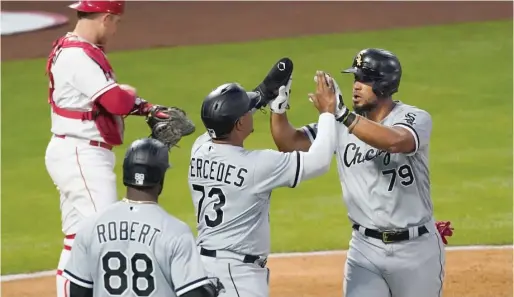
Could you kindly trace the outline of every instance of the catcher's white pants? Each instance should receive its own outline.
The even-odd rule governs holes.
[[[115,156],[113,152],[103,148],[90,145],[88,140],[69,137],[64,138],[52,137],[46,150],[45,163],[48,172],[60,194],[60,203],[62,230],[65,236],[64,245],[59,262],[56,283],[58,297],[67,297],[69,283],[60,274],[64,268],[69,257],[73,243],[73,235],[80,229],[80,225],[84,219],[104,209],[117,201],[116,176],[113,171],[115,163]]]

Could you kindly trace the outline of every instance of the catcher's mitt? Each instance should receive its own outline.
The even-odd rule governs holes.
[[[168,107],[155,105],[150,108],[148,115],[146,117],[146,121],[151,130],[151,134],[150,137],[158,140],[165,144],[170,149],[178,143],[183,136],[189,135],[195,132],[195,125],[186,115],[184,111],[176,107]]]
[[[293,63],[291,59],[285,57],[276,62],[268,73],[264,79],[253,91],[260,93],[261,97],[259,102],[257,103],[256,108],[259,109],[265,107],[271,100],[275,99],[278,95],[278,91],[281,86],[286,86],[291,78],[293,71]]]

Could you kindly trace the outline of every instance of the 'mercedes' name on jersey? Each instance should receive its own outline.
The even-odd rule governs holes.
[[[128,221],[112,221],[105,224],[100,224],[96,226],[96,233],[98,241],[100,244],[112,241],[133,241],[141,243],[141,244],[151,246],[155,236],[161,232],[161,230],[144,223],[133,221],[129,223]]]
[[[238,187],[241,187],[245,181],[245,178],[248,172],[248,169],[230,164],[226,164],[222,162],[212,161],[207,159],[195,158],[191,158],[189,175],[192,177],[201,178],[214,181],[221,182],[228,185],[234,185]]]

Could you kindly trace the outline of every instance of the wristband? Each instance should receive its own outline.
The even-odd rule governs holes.
[[[342,122],[347,127],[351,127],[349,126],[353,124],[352,123],[356,120],[357,115],[353,112],[349,112],[347,116],[346,116]]]
[[[361,117],[360,116],[356,116],[356,118],[350,126],[348,126],[348,130],[351,135],[352,133],[352,132],[355,127],[358,123]]]
[[[344,123],[348,117],[351,112],[350,111],[347,107],[345,111],[339,118],[337,118],[335,119],[339,122],[343,122]]]

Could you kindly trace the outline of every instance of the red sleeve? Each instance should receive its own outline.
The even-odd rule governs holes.
[[[128,92],[123,90],[118,86],[116,86],[101,95],[96,99],[98,103],[106,109],[110,113],[116,115],[128,115],[132,110],[134,108],[136,97]]]

